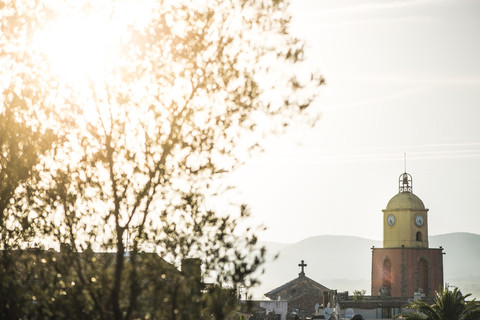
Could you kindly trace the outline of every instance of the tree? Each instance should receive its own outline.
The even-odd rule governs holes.
[[[30,244],[35,243],[38,238],[38,234],[44,232],[47,226],[39,221],[38,216],[34,211],[42,211],[43,203],[40,199],[44,194],[45,189],[40,177],[45,165],[45,159],[51,154],[55,144],[62,140],[58,131],[52,128],[38,126],[41,119],[48,119],[52,113],[51,106],[44,102],[45,97],[41,91],[37,90],[31,81],[37,75],[33,74],[25,75],[21,67],[17,66],[20,71],[17,75],[20,79],[6,87],[1,89],[3,95],[0,100],[0,274],[0,318],[11,318],[18,319],[22,313],[24,305],[31,302],[32,295],[27,294],[24,289],[28,285],[25,270],[22,265],[33,260],[21,260],[15,250],[24,249]],[[10,55],[1,47],[0,56],[4,57]],[[41,104],[44,109],[36,110]]]
[[[63,287],[53,287],[43,291],[46,296],[33,305],[33,313],[54,314],[63,308],[64,315],[74,307],[93,318],[120,319],[151,315],[164,318],[189,318],[180,311],[180,301],[192,293],[185,275],[175,272],[170,278],[167,271],[156,277],[148,272],[148,267],[163,263],[145,254],[152,251],[177,268],[186,258],[200,258],[203,262],[204,274],[222,290],[211,290],[213,296],[231,296],[226,293],[240,285],[248,287],[257,283],[254,274],[264,260],[264,249],[256,247],[257,238],[253,229],[238,231],[238,220],[248,217],[247,206],[241,206],[222,215],[209,207],[207,201],[225,190],[218,185],[221,179],[259,147],[258,141],[266,132],[283,128],[312,102],[317,87],[323,83],[321,76],[296,72],[303,57],[303,43],[288,33],[289,19],[286,2],[277,0],[218,0],[166,2],[162,1],[80,1],[72,3],[38,0],[1,3],[2,29],[1,44],[6,51],[15,48],[13,56],[22,58],[11,63],[24,66],[27,74],[39,74],[34,83],[43,96],[27,110],[53,105],[53,116],[41,122],[34,112],[27,118],[36,120],[33,131],[46,132],[46,128],[56,128],[62,137],[54,146],[43,166],[39,166],[41,181],[35,205],[14,209],[19,213],[33,212],[43,229],[35,229],[33,236],[47,246],[63,247],[62,258],[49,265],[42,284],[53,275],[62,279]],[[194,298],[199,308],[209,305],[208,298]],[[14,73],[8,81],[13,83],[19,76]],[[100,257],[92,252],[111,252]],[[152,301],[153,297],[164,297],[163,301]]]
[[[353,295],[353,300],[358,301],[364,300],[366,292],[366,290],[364,289],[360,290],[354,290]]]
[[[434,304],[430,305],[421,300],[413,302],[408,308],[417,310],[420,314],[414,313],[404,315],[404,319],[417,319],[440,320],[471,320],[480,319],[480,308],[475,301],[475,299],[471,301],[466,301],[470,294],[463,295],[457,287],[452,292],[446,288],[435,292],[435,297]]]

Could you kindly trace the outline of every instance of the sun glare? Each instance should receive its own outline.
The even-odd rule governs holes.
[[[57,19],[49,23],[36,33],[34,40],[34,48],[46,56],[52,73],[69,81],[81,81],[85,80],[97,82],[104,80],[111,67],[115,65],[117,59],[121,54],[121,45],[128,35],[128,26],[135,24],[137,28],[139,24],[149,20],[154,3],[150,0],[140,1],[125,0],[112,3],[111,7],[101,7],[93,9],[70,8]]]
[[[73,19],[65,18],[59,21],[48,30],[42,33],[38,39],[41,49],[47,56],[52,72],[60,76],[64,76],[72,80],[87,76],[95,78],[101,76],[109,60],[109,56],[112,52],[115,39],[119,36],[117,31],[107,22],[101,19],[93,17],[77,17]]]
[[[57,18],[47,22],[40,27],[34,35],[32,43],[33,52],[40,57],[42,62],[47,64],[46,68],[51,75],[64,85],[75,90],[80,96],[84,96],[87,102],[92,86],[102,88],[104,83],[110,82],[115,75],[115,69],[123,61],[128,61],[122,49],[129,40],[129,26],[139,30],[146,27],[154,13],[155,0],[120,0],[115,2],[103,1],[80,0],[72,4],[59,1],[54,8]],[[84,103],[83,112],[87,118],[93,119],[98,117],[98,106],[87,106],[93,103]]]
[[[110,19],[108,16],[100,15],[91,16],[87,15],[78,15],[73,17],[63,17],[49,25],[46,29],[39,31],[35,40],[35,46],[46,56],[51,72],[55,75],[70,82],[75,82],[88,80],[97,82],[104,80],[107,72],[115,63],[115,58],[119,56],[120,45],[123,37],[126,37],[126,24],[122,21]]]

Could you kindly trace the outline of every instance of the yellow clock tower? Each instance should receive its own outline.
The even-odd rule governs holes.
[[[421,199],[412,193],[412,179],[411,175],[405,172],[399,176],[399,193],[392,198],[388,203],[386,209],[383,210],[383,228],[384,232],[383,243],[383,248],[396,248],[400,247],[423,248],[428,248],[428,221],[427,217],[428,209],[426,209]]]

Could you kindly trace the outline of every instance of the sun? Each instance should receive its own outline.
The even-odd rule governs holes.
[[[122,36],[122,29],[121,24],[117,21],[110,19],[103,14],[90,15],[82,13],[77,15],[71,15],[63,16],[56,20],[50,23],[44,28],[38,31],[34,38],[34,46],[40,53],[44,55],[50,70],[53,74],[64,80],[76,82],[78,81],[95,79],[97,81],[104,77],[106,72],[113,61],[120,41]]]
[[[117,36],[115,31],[111,25],[106,21],[92,17],[77,17],[73,19],[65,18],[59,21],[57,25],[52,27],[40,37],[39,41],[43,51],[46,53],[52,72],[60,76],[69,78],[94,77],[100,76],[104,70],[109,57],[112,55],[113,45],[112,40]]]
[[[97,82],[105,80],[108,74],[116,64],[120,64],[122,53],[122,44],[128,43],[128,30],[130,26],[141,27],[151,16],[155,2],[151,0],[122,0],[118,1],[80,1],[72,5],[58,4],[57,18],[48,22],[37,31],[33,41],[35,50],[45,57],[51,72],[63,80],[76,82],[81,81]]]
[[[145,28],[153,17],[155,7],[158,1],[150,0],[129,0],[107,1],[80,0],[72,2],[58,1],[53,0],[51,9],[54,13],[53,18],[41,24],[34,34],[31,46],[32,52],[45,67],[46,72],[60,84],[81,99],[83,112],[87,119],[97,119],[100,115],[98,103],[93,103],[92,92],[98,89],[102,91],[106,84],[113,84],[117,80],[120,69],[131,60],[126,51],[132,36],[129,30]]]

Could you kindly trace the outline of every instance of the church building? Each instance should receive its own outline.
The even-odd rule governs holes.
[[[428,209],[426,209],[422,200],[413,193],[411,175],[405,172],[399,176],[399,192],[388,203],[383,212],[383,248],[372,248],[372,273],[371,296],[413,297],[415,292],[422,291],[427,296],[434,297],[434,290],[439,290],[443,285],[443,248],[429,248],[428,237]]]
[[[333,307],[333,301],[334,291],[322,285],[306,276],[304,270],[307,265],[303,259],[298,266],[301,267],[301,271],[298,275],[298,277],[287,283],[266,293],[265,296],[273,300],[284,300],[288,302],[288,316],[295,315],[300,318],[312,317],[317,313],[319,308],[326,308],[330,303]]]

